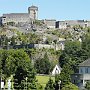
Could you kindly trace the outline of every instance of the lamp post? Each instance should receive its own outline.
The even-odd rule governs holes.
[[[59,87],[59,90],[60,90],[60,87],[61,81],[60,79],[58,83]]]

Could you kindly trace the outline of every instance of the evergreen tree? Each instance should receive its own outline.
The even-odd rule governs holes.
[[[55,90],[54,85],[54,83],[52,79],[50,77],[49,80],[45,87],[45,90]]]
[[[26,71],[24,71],[22,67],[18,67],[14,77],[14,88],[20,90],[20,89],[24,89],[24,83],[21,81],[24,81],[26,76]]]
[[[60,61],[60,66],[63,67],[63,65],[68,64],[73,68],[74,72],[78,72],[78,70],[77,66],[82,62],[88,58],[87,51],[86,50],[82,48],[82,44],[80,42],[76,41],[67,41],[65,44],[65,50],[61,52],[63,53],[60,55],[59,63]]]
[[[44,74],[49,74],[51,67],[50,62],[46,53],[44,56],[44,58],[40,59],[39,57],[38,61],[37,59],[34,65],[37,71],[37,73]]]
[[[69,84],[67,83],[71,81],[71,79],[70,75],[74,73],[70,65],[66,64],[67,65],[64,65],[62,70],[60,74],[59,80],[61,80],[61,87],[62,87],[67,84]]]

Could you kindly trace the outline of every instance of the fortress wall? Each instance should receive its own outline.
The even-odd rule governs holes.
[[[51,20],[47,19],[45,19],[44,22],[47,26],[49,28],[55,28],[56,24],[56,20],[52,19]]]
[[[22,14],[24,13],[20,14],[4,14],[3,17],[5,18],[2,18],[2,23],[13,22],[17,23],[20,22],[25,22],[29,21],[29,14],[25,13],[27,14]]]
[[[90,27],[90,21],[87,21],[87,22],[83,20],[66,20],[64,21],[57,21],[56,24],[56,28],[62,29],[66,29],[68,25],[71,27],[76,26],[74,25],[79,25],[83,27]]]

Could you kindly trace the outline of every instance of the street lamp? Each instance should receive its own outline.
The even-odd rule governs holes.
[[[61,81],[60,79],[58,83],[59,87],[59,90],[60,90],[60,87]]]

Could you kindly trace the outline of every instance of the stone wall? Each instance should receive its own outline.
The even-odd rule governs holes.
[[[53,19],[49,20],[51,19],[45,19],[44,22],[47,26],[47,28],[55,28],[56,22],[57,21]]]
[[[13,22],[17,23],[22,22],[28,22],[29,20],[29,14],[27,13],[18,13],[14,14],[16,13],[13,13],[9,14],[3,14],[2,21],[2,23]]]
[[[64,50],[64,44],[60,43],[61,44],[53,44],[55,45],[51,44],[52,45],[44,44],[34,44],[34,48],[39,49],[46,48],[44,49],[49,49],[60,50]]]
[[[57,21],[56,24],[56,28],[62,29],[66,29],[67,27],[71,27],[71,28],[76,25],[79,25],[83,27],[90,27],[90,21],[78,20],[66,20],[64,21]]]

